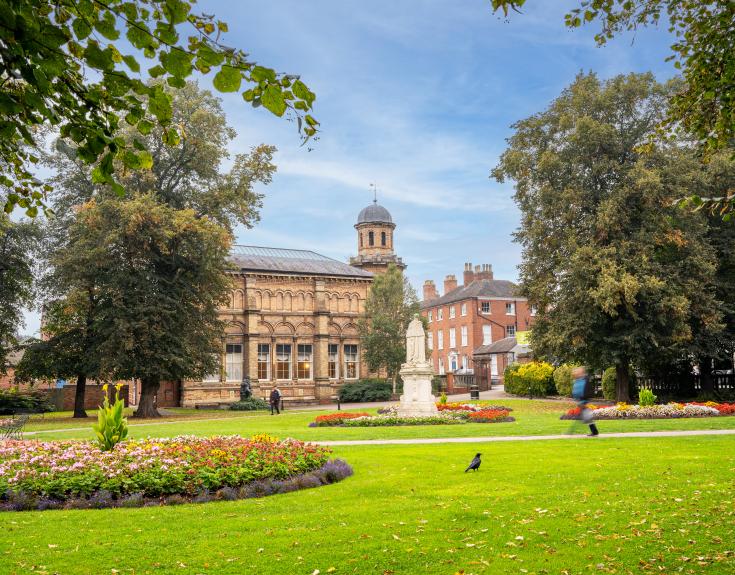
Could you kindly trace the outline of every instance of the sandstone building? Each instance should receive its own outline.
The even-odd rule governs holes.
[[[199,381],[185,381],[178,390],[175,384],[162,385],[159,395],[159,405],[173,404],[187,407],[228,403],[238,400],[240,385],[244,378],[249,377],[254,397],[267,397],[273,387],[278,384],[286,403],[327,403],[333,401],[341,384],[368,375],[360,347],[357,326],[374,273],[382,273],[390,263],[406,267],[393,251],[393,234],[395,227],[389,212],[375,202],[361,211],[355,227],[358,233],[358,255],[350,260],[350,265],[311,251],[249,246],[235,246],[230,257],[236,269],[233,273],[234,286],[228,306],[219,312],[228,324],[223,337],[220,370]]]

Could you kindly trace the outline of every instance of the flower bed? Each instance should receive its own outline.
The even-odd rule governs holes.
[[[203,438],[184,436],[168,439],[153,439],[120,442],[110,451],[102,451],[92,442],[54,442],[10,441],[0,442],[0,509],[44,508],[65,506],[82,507],[125,506],[132,502],[148,503],[202,501],[215,498],[232,499],[255,496],[334,482],[346,477],[347,464],[338,464],[339,472],[329,460],[330,452],[328,448],[289,439],[283,441],[267,436],[257,436],[249,440],[238,436]]]
[[[320,427],[337,426],[342,425],[345,420],[362,417],[369,417],[369,414],[364,412],[357,413],[353,412],[338,412],[329,414],[317,416],[314,422],[309,424],[310,427]]]
[[[644,406],[619,403],[613,406],[597,406],[590,403],[587,407],[592,410],[594,419],[602,420],[619,419],[651,419],[674,418],[709,417],[735,414],[735,404],[719,404],[714,402],[700,403],[679,403],[673,402],[667,404]],[[576,419],[580,417],[581,409],[577,407],[567,411],[560,419]]]
[[[309,426],[314,427],[328,425],[332,426],[351,427],[399,426],[408,425],[435,425],[473,423],[491,423],[516,421],[508,415],[511,409],[501,406],[490,406],[478,404],[455,404],[437,404],[439,411],[437,415],[413,417],[403,417],[398,415],[398,406],[395,405],[378,410],[379,415],[371,416],[366,413],[335,413],[317,417]],[[442,410],[441,405],[452,406]]]
[[[344,427],[363,427],[386,426],[423,425],[430,425],[463,424],[466,420],[449,413],[441,413],[437,415],[418,417],[403,417],[396,415],[384,415],[361,417],[359,418],[344,420]]]
[[[468,421],[472,423],[484,423],[507,422],[515,421],[515,418],[509,416],[509,411],[504,409],[484,409],[479,411],[475,411],[469,414]]]

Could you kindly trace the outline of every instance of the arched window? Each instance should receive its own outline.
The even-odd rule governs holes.
[[[374,233],[373,231],[369,231],[368,236],[368,240],[369,246],[374,246]]]
[[[361,249],[363,246],[363,235],[361,232],[359,235],[359,242]]]
[[[381,244],[382,246],[386,246],[386,232],[384,231],[382,232],[381,233]]]

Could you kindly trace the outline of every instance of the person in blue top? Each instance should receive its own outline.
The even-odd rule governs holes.
[[[573,383],[572,388],[572,395],[580,409],[580,418],[585,424],[589,425],[590,433],[587,435],[592,437],[600,435],[596,425],[593,421],[593,415],[592,410],[587,407],[593,393],[589,378],[584,366],[580,366],[575,368],[572,372]]]

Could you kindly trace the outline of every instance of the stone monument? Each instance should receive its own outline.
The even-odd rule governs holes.
[[[421,320],[416,316],[409,324],[406,335],[407,358],[400,370],[400,374],[403,381],[403,393],[400,398],[400,402],[397,415],[407,417],[426,416],[438,414],[435,397],[432,393],[431,384],[433,373],[432,367],[426,359],[426,337]]]

